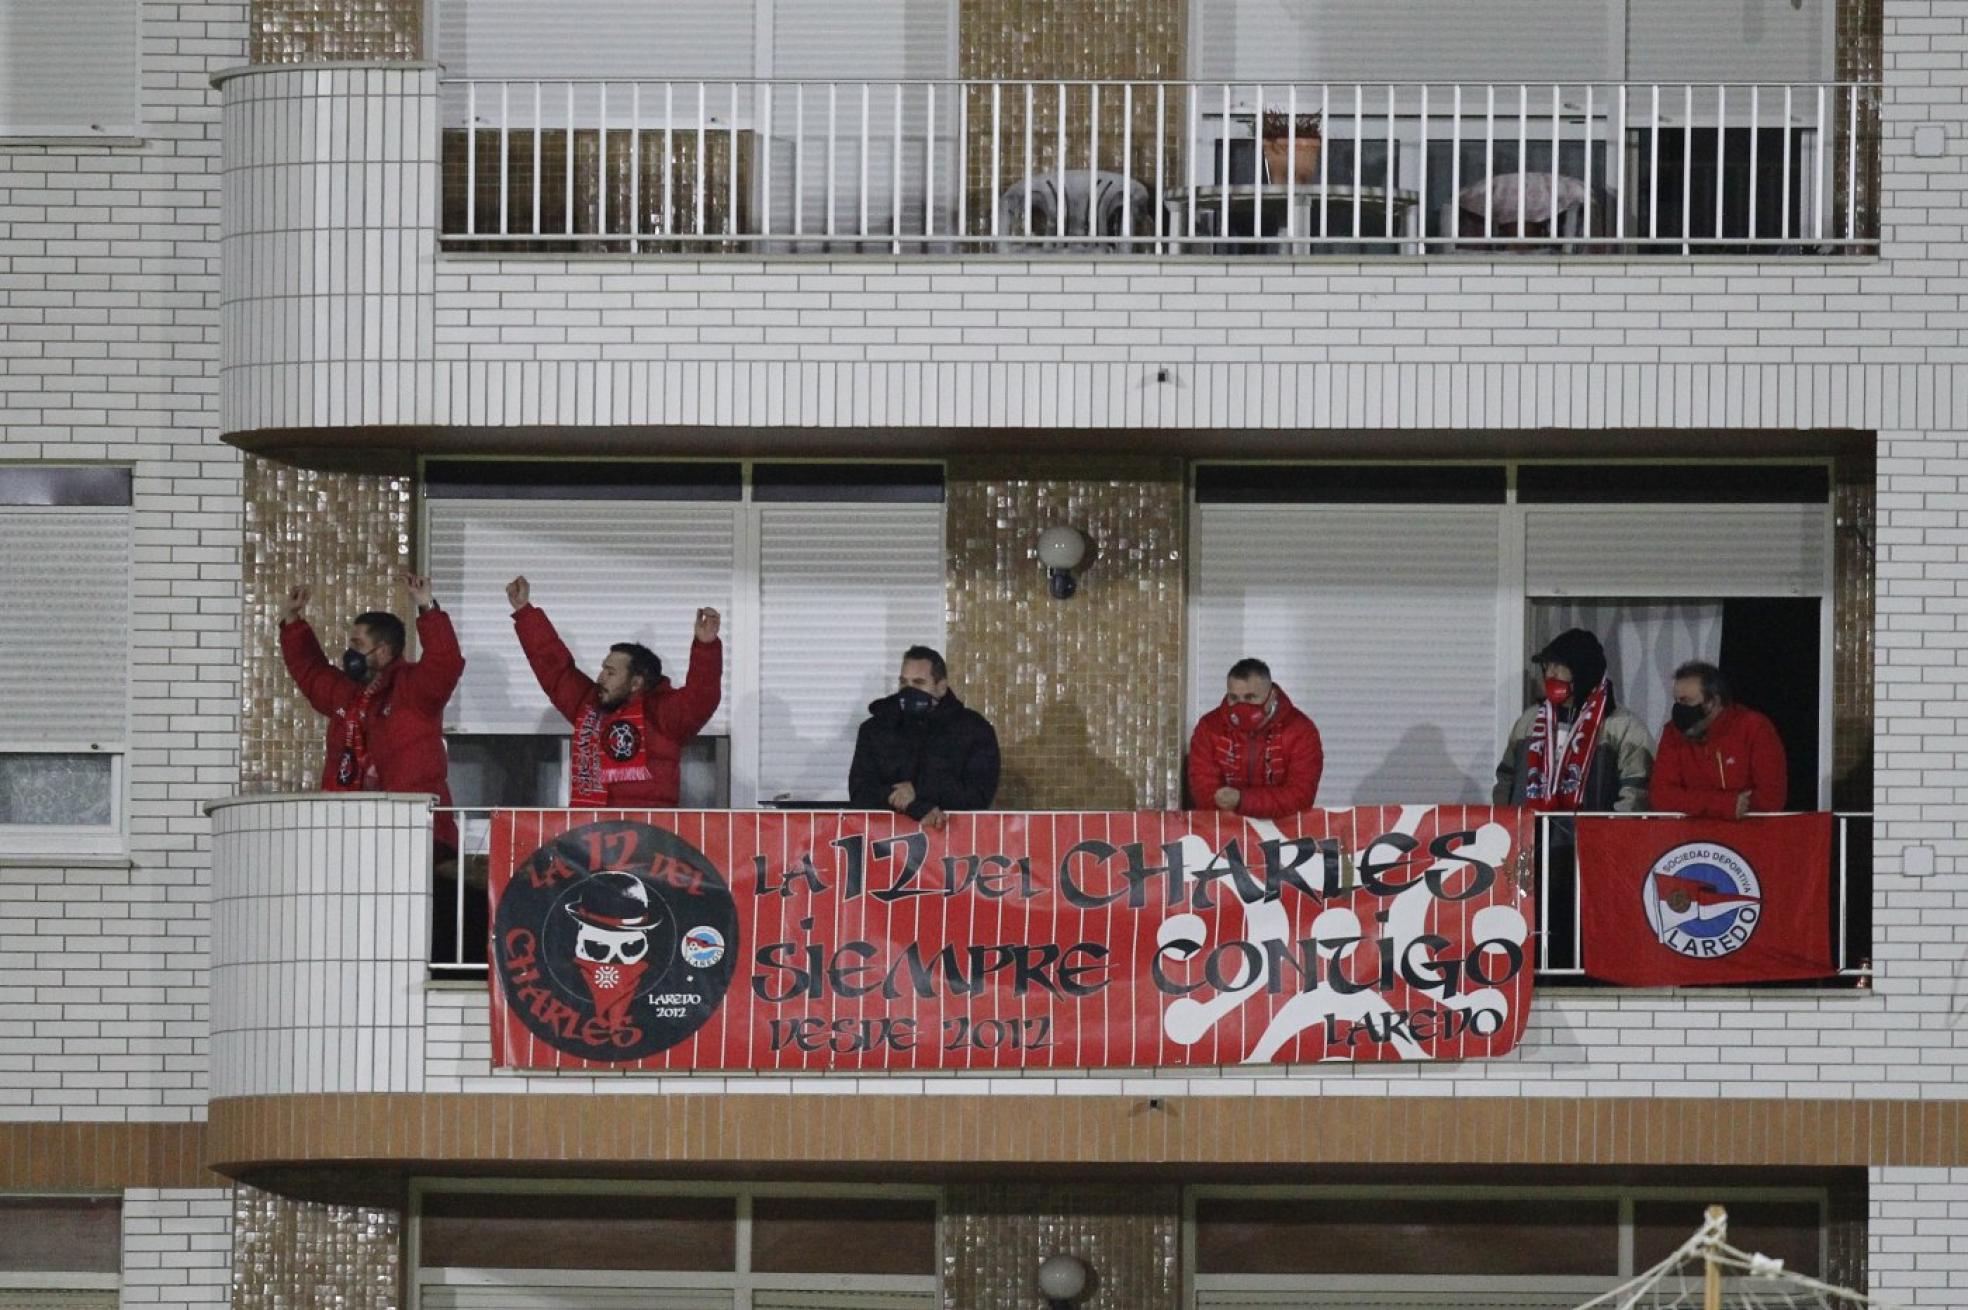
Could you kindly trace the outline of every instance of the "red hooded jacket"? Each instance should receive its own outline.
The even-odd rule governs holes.
[[[721,698],[722,641],[692,642],[686,685],[678,688],[665,676],[644,694],[643,711],[648,730],[645,748],[650,776],[647,780],[607,784],[607,808],[666,808],[678,805],[680,790],[680,757],[682,747],[695,737],[717,708]],[[577,669],[572,656],[542,610],[530,604],[513,615],[516,632],[535,675],[557,712],[577,727],[591,709],[599,709],[596,682]]]
[[[414,661],[398,656],[367,685],[356,681],[327,659],[311,626],[304,620],[281,624],[280,645],[289,674],[311,706],[329,719],[321,785],[327,791],[372,790],[434,794],[441,806],[449,806],[448,756],[442,733],[442,714],[466,666],[449,616],[436,607],[416,618],[422,658]],[[369,777],[341,777],[350,729],[360,729],[366,736]],[[454,815],[437,814],[433,832],[440,843],[455,847],[458,839]]]
[[[1193,732],[1187,760],[1192,805],[1201,810],[1213,809],[1215,792],[1222,787],[1236,788],[1242,795],[1236,812],[1250,818],[1274,818],[1292,815],[1314,807],[1323,767],[1323,747],[1314,722],[1295,707],[1282,689],[1274,686],[1278,706],[1269,720],[1251,732],[1238,732],[1230,726],[1227,705],[1220,704],[1200,718]]]
[[[1738,794],[1750,790],[1752,813],[1784,810],[1788,791],[1787,758],[1774,724],[1760,712],[1735,704],[1722,709],[1699,740],[1692,740],[1670,722],[1663,729],[1649,787],[1650,809],[1704,817],[1735,818]]]

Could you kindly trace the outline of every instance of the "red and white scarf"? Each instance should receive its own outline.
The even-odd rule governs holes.
[[[1540,701],[1537,720],[1527,740],[1525,797],[1528,805],[1536,811],[1579,811],[1584,800],[1585,784],[1592,763],[1598,737],[1604,725],[1610,691],[1609,679],[1603,679],[1580,705],[1562,753],[1557,748],[1558,709],[1548,700]]]

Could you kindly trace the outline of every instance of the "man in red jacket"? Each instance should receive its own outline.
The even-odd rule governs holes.
[[[1323,767],[1323,749],[1316,726],[1272,681],[1268,665],[1248,657],[1234,664],[1228,674],[1224,702],[1201,717],[1194,730],[1188,756],[1188,775],[1192,805],[1257,818],[1276,818],[1313,808]]]
[[[662,675],[659,657],[638,643],[614,644],[594,680],[581,673],[544,613],[530,604],[530,585],[520,576],[506,587],[519,640],[540,684],[556,710],[573,725],[569,806],[577,808],[668,808],[679,802],[681,750],[713,715],[721,699],[722,654],[719,613],[713,608],[698,609],[686,685],[676,688]]]
[[[442,713],[466,666],[450,621],[434,599],[428,578],[405,573],[402,579],[418,610],[417,627],[423,657],[415,661],[404,658],[405,628],[400,618],[374,610],[355,617],[339,667],[330,663],[303,612],[311,593],[304,585],[289,590],[279,637],[286,668],[312,708],[328,717],[327,747],[320,785],[323,791],[431,792],[442,806],[449,806],[448,757],[442,734]],[[438,814],[433,832],[440,845],[457,848],[457,826],[452,814]]]
[[[1733,703],[1727,677],[1713,664],[1697,661],[1682,664],[1674,674],[1672,720],[1663,728],[1650,788],[1652,809],[1713,818],[1740,818],[1751,813],[1784,810],[1788,788],[1787,758],[1774,724],[1760,712]]]

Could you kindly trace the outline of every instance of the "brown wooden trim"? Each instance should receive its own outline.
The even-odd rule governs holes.
[[[412,472],[417,457],[495,456],[559,458],[653,457],[738,459],[881,458],[905,451],[912,460],[957,456],[1060,455],[1174,456],[1203,459],[1274,459],[1456,460],[1530,458],[1602,458],[1612,451],[1625,458],[1674,459],[1845,457],[1869,458],[1875,435],[1846,429],[1317,429],[1086,428],[1073,431],[1065,442],[1056,428],[846,428],[554,425],[497,427],[360,425],[338,428],[301,427],[244,429],[222,434],[226,442],[255,455],[314,469],[396,475]]]
[[[1512,1098],[1193,1097],[1189,1098],[918,1096],[353,1094],[229,1099],[210,1104],[209,1166],[228,1176],[297,1164],[388,1164],[422,1167],[717,1165],[897,1167],[1060,1163],[1070,1165],[1360,1165],[1383,1164],[1608,1166],[1950,1166],[1968,1164],[1968,1102]]]
[[[0,1122],[0,1191],[121,1191],[127,1188],[205,1188],[226,1186],[226,1180],[206,1170],[206,1125],[202,1123],[48,1122]]]

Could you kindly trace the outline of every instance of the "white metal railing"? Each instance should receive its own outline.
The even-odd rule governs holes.
[[[1004,250],[1415,254],[1516,249],[1616,255],[1727,252],[1851,254],[1876,248],[1877,83],[1286,84],[1075,81],[442,81],[446,248],[658,253],[672,251],[959,253]]]
[[[483,977],[487,942],[486,867],[491,809],[454,807],[444,811],[455,815],[462,839],[461,877],[440,876],[437,902],[433,907],[433,967],[439,976]],[[1536,884],[1538,926],[1534,968],[1539,978],[1566,983],[1583,982],[1588,971],[1580,949],[1582,939],[1577,864],[1569,830],[1574,815],[1539,815]],[[1868,812],[1834,813],[1830,915],[1833,959],[1839,979],[1851,986],[1871,985],[1872,881],[1871,877],[1872,815]],[[1617,814],[1597,817],[1632,818],[1644,816]]]

